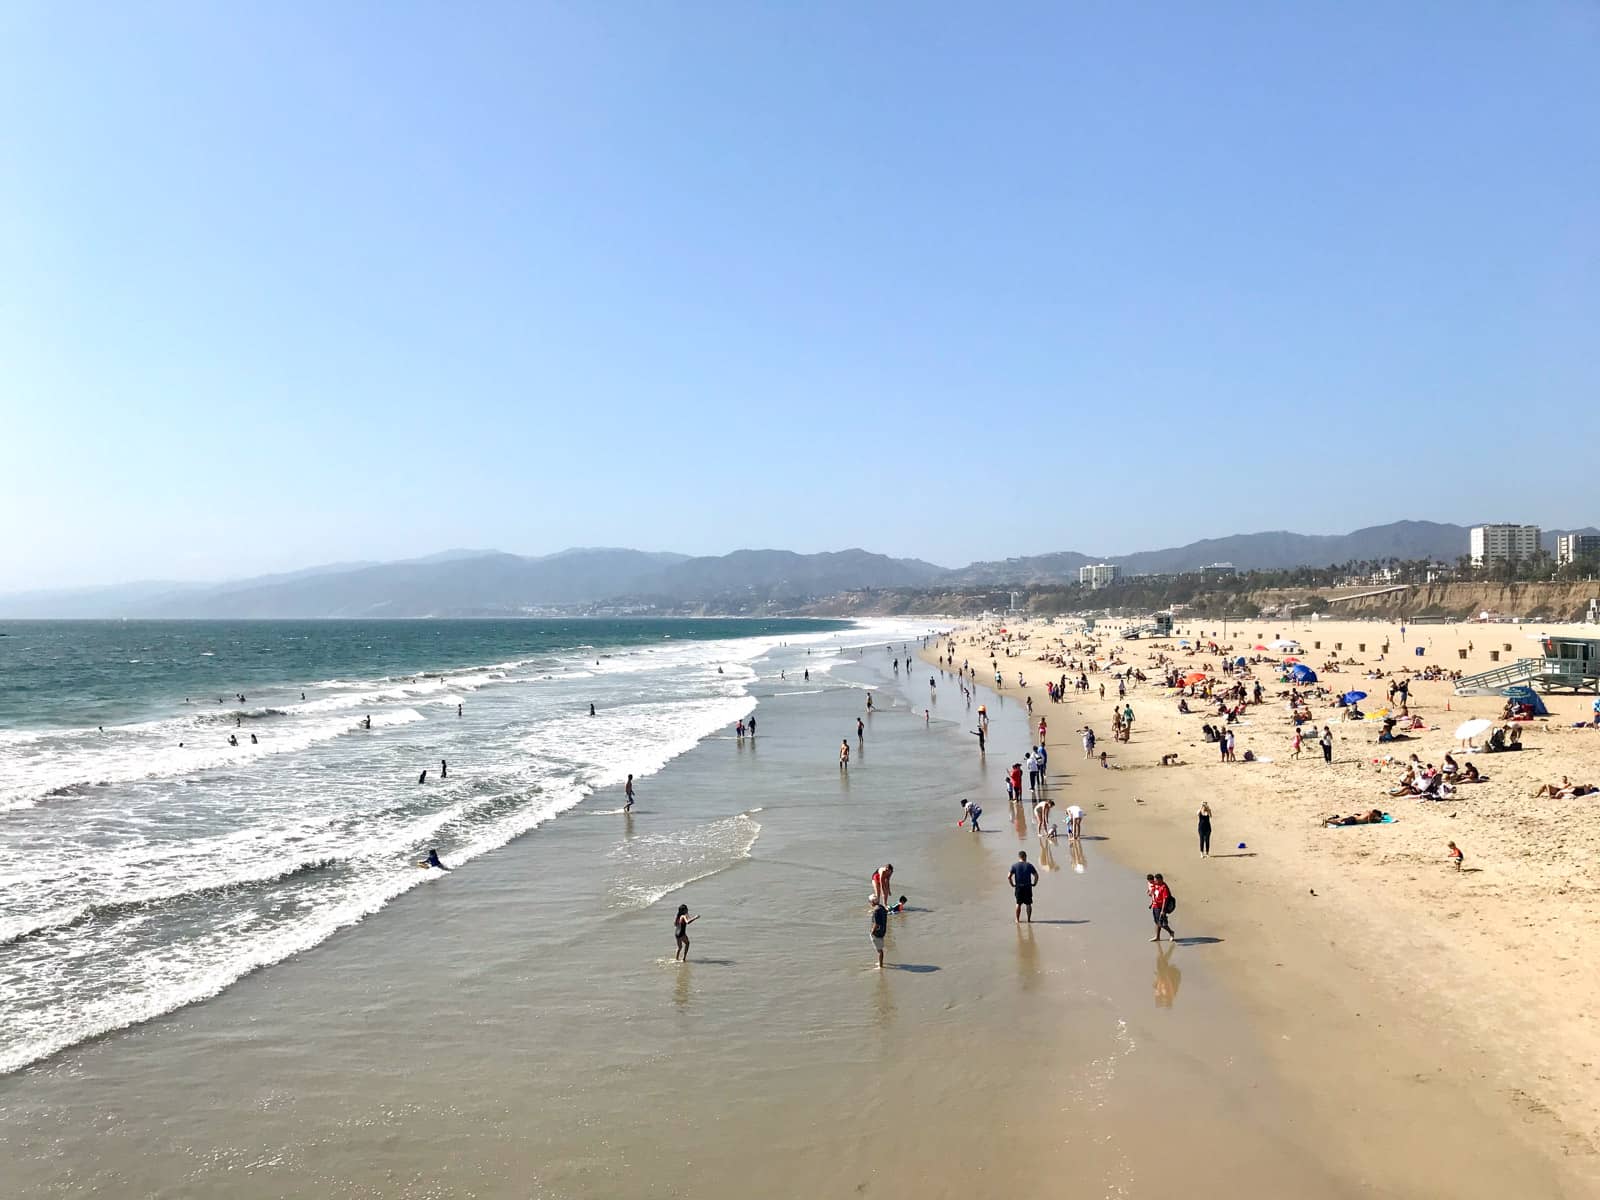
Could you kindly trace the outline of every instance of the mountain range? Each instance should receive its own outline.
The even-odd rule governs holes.
[[[845,592],[869,589],[945,589],[1075,583],[1079,566],[1101,561],[1118,565],[1126,575],[1179,573],[1226,561],[1242,570],[1320,567],[1351,561],[1431,559],[1453,564],[1468,548],[1467,526],[1421,521],[1402,521],[1337,535],[1308,535],[1277,531],[1201,540],[1184,546],[1104,557],[1068,551],[949,568],[855,549],[813,555],[776,550],[740,550],[721,556],[695,556],[612,548],[577,548],[535,558],[488,550],[453,550],[402,562],[333,564],[218,584],[149,581],[104,587],[0,594],[0,618],[397,618],[542,615],[591,607],[766,612]],[[1545,531],[1545,545],[1552,549],[1557,531]]]

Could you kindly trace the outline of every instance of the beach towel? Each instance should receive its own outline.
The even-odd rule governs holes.
[[[1374,822],[1366,824],[1387,824],[1396,822],[1396,818],[1391,813],[1384,813],[1381,822]],[[1363,827],[1365,826],[1355,825],[1348,826],[1335,823],[1327,823],[1325,827],[1331,829],[1337,829]]]

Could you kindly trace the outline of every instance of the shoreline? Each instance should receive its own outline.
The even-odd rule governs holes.
[[[1368,798],[1398,770],[1375,772],[1349,733],[1329,774],[1320,760],[1287,763],[1288,724],[1267,677],[1268,703],[1249,710],[1251,745],[1275,762],[1214,764],[1215,747],[1197,737],[1201,716],[1179,717],[1173,695],[1153,680],[1128,691],[1136,720],[1129,744],[1110,742],[1108,719],[1114,694],[1071,692],[1052,705],[1041,684],[1064,673],[1037,660],[1047,641],[1089,642],[1080,628],[1032,621],[1006,626],[1024,641],[1016,658],[999,657],[1008,696],[1034,698],[1034,719],[1048,717],[1052,775],[1064,764],[1074,773],[1064,791],[1088,811],[1087,828],[1108,833],[1107,853],[1133,871],[1163,870],[1183,901],[1179,933],[1221,936],[1214,955],[1282,1078],[1339,1156],[1373,1187],[1427,1189],[1472,1163],[1455,1195],[1588,1195],[1600,1182],[1593,1103],[1599,1051],[1577,967],[1550,981],[1534,973],[1555,960],[1542,933],[1517,946],[1497,943],[1515,917],[1504,904],[1496,922],[1478,910],[1495,904],[1493,889],[1439,903],[1443,887],[1479,883],[1479,875],[1455,877],[1442,859],[1445,838],[1455,831],[1478,864],[1480,839],[1472,824],[1416,808],[1462,811],[1467,805]],[[1462,721],[1499,701],[1446,698],[1448,683],[1415,686],[1412,711]],[[1314,826],[1310,810],[1352,812],[1362,803],[1400,811],[1401,825],[1328,831]],[[1102,653],[1119,649],[1130,666],[1146,670],[1155,645],[1174,646],[1177,638],[1121,642],[1122,624],[1096,628]],[[968,658],[981,677],[988,668],[987,638],[970,624],[956,629],[956,662]],[[1212,802],[1217,834],[1213,859],[1199,860],[1193,812],[1202,797]],[[1088,721],[1119,770],[1086,765],[1076,730]],[[1396,831],[1437,844],[1438,857],[1394,863]],[[1371,644],[1382,623],[1297,622],[1315,641],[1356,626]],[[1258,620],[1233,625],[1239,631],[1289,634],[1291,623]],[[1571,960],[1582,964],[1595,933],[1592,908]],[[1186,765],[1165,770],[1153,764],[1165,752],[1180,751]],[[1416,632],[1439,642],[1458,627],[1429,624]],[[1490,666],[1450,656],[1449,667],[1477,670]],[[1477,759],[1501,772],[1513,755]],[[1352,687],[1360,666],[1331,678]],[[1507,1153],[1503,1138],[1514,1129],[1519,1153]],[[1565,720],[1573,705],[1545,698]],[[1447,729],[1424,743],[1436,754]],[[1472,626],[1486,644],[1496,627]],[[1255,640],[1229,639],[1246,653]],[[923,656],[937,670],[938,647]],[[1091,690],[1108,676],[1090,673]],[[1019,669],[1031,686],[1014,686]]]

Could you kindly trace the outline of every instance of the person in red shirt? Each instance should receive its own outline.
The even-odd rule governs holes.
[[[1158,873],[1152,876],[1147,876],[1149,904],[1155,926],[1155,934],[1150,940],[1155,943],[1161,941],[1161,932],[1165,930],[1173,942],[1177,941],[1168,921],[1167,907],[1171,892],[1162,875]]]
[[[1013,764],[1010,775],[1013,792],[1013,796],[1020,799],[1022,786],[1022,769],[1020,763]]]

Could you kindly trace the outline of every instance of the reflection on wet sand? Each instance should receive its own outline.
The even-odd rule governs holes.
[[[1069,848],[1074,871],[1081,874],[1086,871],[1086,860],[1082,844],[1078,839],[1074,839],[1069,842]]]
[[[1054,871],[1059,870],[1059,866],[1055,860],[1052,840],[1045,838],[1040,838],[1039,866],[1042,871]]]
[[[1038,951],[1031,925],[1026,922],[1017,926],[1018,964],[1024,992],[1037,986],[1040,976],[1038,964]]]
[[[1158,948],[1155,967],[1155,974],[1153,987],[1156,1006],[1162,1008],[1172,1008],[1181,982],[1181,971],[1171,960],[1173,951],[1172,944],[1168,943],[1165,949]]]

